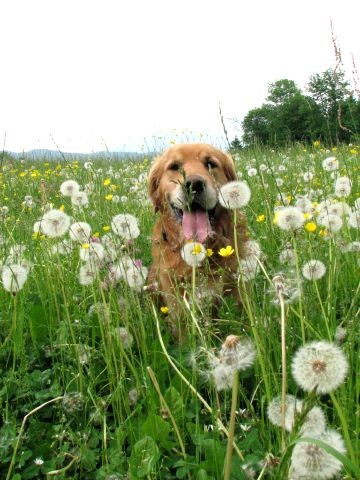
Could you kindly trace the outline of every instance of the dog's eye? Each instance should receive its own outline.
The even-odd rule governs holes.
[[[180,168],[180,164],[175,162],[171,164],[170,164],[168,168],[170,170],[174,171],[178,171]]]
[[[217,167],[217,164],[210,158],[206,158],[205,161],[205,166],[210,170]]]

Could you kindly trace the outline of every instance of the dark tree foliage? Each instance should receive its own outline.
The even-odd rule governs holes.
[[[243,132],[243,142],[247,145],[258,143],[274,146],[282,146],[294,142],[309,142],[319,139],[328,144],[334,144],[340,142],[350,142],[360,132],[360,101],[355,98],[350,89],[350,83],[346,80],[343,71],[335,72],[329,69],[321,74],[316,74],[311,77],[307,86],[307,96],[302,92],[292,80],[282,79],[270,84],[266,101],[262,106],[249,111],[242,122]]]

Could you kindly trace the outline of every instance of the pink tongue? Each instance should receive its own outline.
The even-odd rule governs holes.
[[[207,213],[204,211],[187,212],[184,210],[182,224],[183,228],[184,236],[186,240],[194,240],[200,242],[204,242],[211,231],[211,227],[209,221]]]

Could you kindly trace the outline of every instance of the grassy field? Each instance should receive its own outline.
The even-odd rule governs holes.
[[[251,262],[242,266],[240,281],[246,280],[249,295],[241,312],[230,299],[223,299],[218,319],[209,320],[207,294],[195,272],[189,300],[184,303],[188,340],[179,346],[172,339],[166,326],[167,310],[154,308],[142,286],[151,261],[150,240],[154,216],[146,191],[146,179],[152,158],[129,162],[98,160],[83,162],[2,160],[0,174],[0,264],[2,279],[0,290],[0,402],[2,425],[0,429],[0,478],[8,480],[52,478],[111,480],[129,478],[248,479],[360,479],[359,334],[359,172],[360,146],[345,146],[330,150],[319,145],[306,149],[299,146],[280,151],[260,149],[234,154],[239,178],[251,188],[251,200],[244,209],[247,216],[249,236],[254,240]],[[131,214],[139,221],[134,233],[121,236],[113,219],[117,214]]]

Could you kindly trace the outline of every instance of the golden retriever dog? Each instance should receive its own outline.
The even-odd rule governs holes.
[[[196,270],[200,277],[206,278],[205,294],[214,293],[215,299],[211,300],[216,305],[222,296],[227,294],[234,295],[241,304],[237,280],[238,260],[235,253],[224,258],[218,253],[221,248],[234,245],[234,237],[233,212],[222,207],[219,202],[219,188],[228,182],[236,180],[236,174],[233,161],[230,156],[208,144],[196,143],[174,145],[162,155],[156,158],[149,173],[148,190],[150,198],[159,217],[154,226],[152,238],[152,250],[153,262],[148,275],[148,288],[160,295],[162,304],[168,307],[170,323],[176,336],[181,337],[181,311],[178,300],[191,283],[192,269],[182,258],[181,251],[185,243],[191,241],[199,242],[214,253]],[[246,221],[244,215],[237,211],[237,226],[236,230],[238,250],[241,258],[246,239]]]

